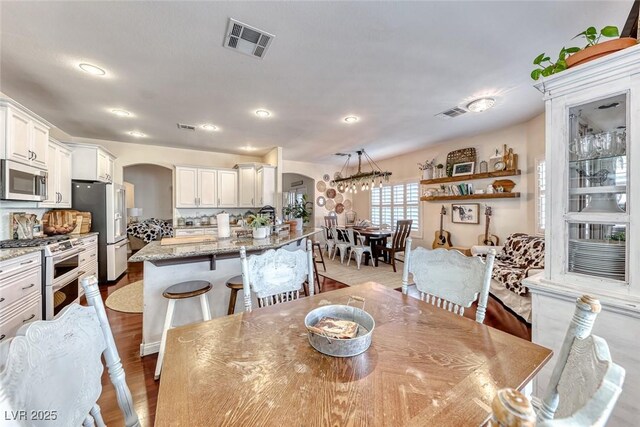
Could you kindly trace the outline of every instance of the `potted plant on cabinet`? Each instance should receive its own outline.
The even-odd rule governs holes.
[[[251,220],[250,225],[253,229],[253,235],[254,239],[263,239],[269,236],[270,226],[270,218],[266,216],[258,215],[250,215],[249,218]]]
[[[284,209],[284,215],[291,219],[291,218],[295,219],[296,223],[296,230],[301,232],[304,223],[308,223],[311,211],[310,206],[312,203],[307,200],[307,196],[306,194],[302,196],[302,200],[298,201],[292,204],[287,205]]]

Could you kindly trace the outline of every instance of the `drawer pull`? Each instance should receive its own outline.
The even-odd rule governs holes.
[[[35,261],[34,260],[30,260],[28,261],[23,262],[19,265],[26,265],[31,263]]]
[[[78,276],[81,276],[85,274],[85,271],[79,271],[78,274]]]
[[[29,289],[35,286],[35,284],[31,283],[33,284],[31,284],[28,286],[20,288],[23,290]]]
[[[28,318],[23,320],[22,323],[25,323],[33,319],[37,315],[33,314]]]
[[[95,252],[94,254],[90,255],[90,258],[92,258],[96,256]]]
[[[0,303],[5,301],[5,298],[3,297],[0,298]]]
[[[7,335],[4,334],[0,335],[0,341],[4,339],[6,336]]]

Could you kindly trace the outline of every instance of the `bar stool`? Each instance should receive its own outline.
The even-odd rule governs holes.
[[[227,280],[226,285],[231,291],[230,296],[228,311],[228,315],[234,315],[237,296],[238,291],[243,289],[243,284],[242,275],[237,275]]]
[[[317,248],[319,255],[319,260],[316,259],[316,263],[321,264],[323,265],[323,269],[326,273],[326,267],[323,256],[322,251],[322,246],[321,242],[317,241],[313,241],[313,247],[314,253],[316,248]]]
[[[167,288],[163,293],[163,297],[169,299],[160,346],[159,354],[156,365],[154,379],[158,380],[161,372],[166,344],[167,330],[171,330],[176,301],[178,300],[191,298],[199,296],[204,321],[211,320],[211,314],[208,301],[206,294],[212,287],[211,283],[201,280],[195,280],[178,283]]]

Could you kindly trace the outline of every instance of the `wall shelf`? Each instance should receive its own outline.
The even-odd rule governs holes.
[[[427,180],[421,180],[420,184],[426,185],[435,184],[439,184],[455,182],[477,180],[482,179],[515,176],[521,175],[521,170],[517,170],[499,171],[479,173],[468,175],[454,176],[450,177],[438,178]]]
[[[423,196],[419,199],[422,201],[445,201],[464,200],[487,199],[516,198],[520,197],[520,192],[501,192],[503,193],[483,194],[457,195],[426,196]]]

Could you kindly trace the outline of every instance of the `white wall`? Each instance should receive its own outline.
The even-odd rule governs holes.
[[[140,219],[154,218],[163,219],[170,219],[173,217],[172,204],[173,193],[172,192],[173,182],[172,175],[172,169],[160,166],[149,164],[139,164],[124,167],[123,172],[123,179],[127,182],[132,184],[139,190],[134,193],[134,204],[126,207],[134,207],[143,209],[143,214]]]
[[[484,214],[484,206],[486,202],[494,209],[491,221],[491,232],[499,236],[502,243],[511,234],[515,232],[535,233],[535,158],[544,155],[544,115],[540,115],[527,122],[492,132],[443,142],[418,151],[376,162],[382,169],[392,172],[391,182],[400,182],[420,179],[421,175],[416,163],[435,158],[437,163],[445,164],[447,154],[454,150],[470,147],[476,148],[478,161],[486,160],[505,144],[512,148],[519,157],[518,168],[522,170],[522,176],[507,177],[517,183],[513,191],[522,193],[521,199],[467,200],[459,203],[480,203],[480,213]],[[451,201],[447,202],[421,202],[422,240],[414,241],[417,245],[430,247],[434,239],[434,235],[439,227],[439,214],[442,204],[447,208],[447,214],[444,219],[444,228],[451,232],[453,246],[468,247],[477,243],[478,236],[484,233],[484,215],[481,216],[480,224],[451,224]],[[360,218],[370,218],[370,191],[364,191],[354,195],[354,209]],[[492,183],[494,179],[473,181],[474,188],[483,188]],[[422,192],[427,188],[436,186],[422,186]]]

